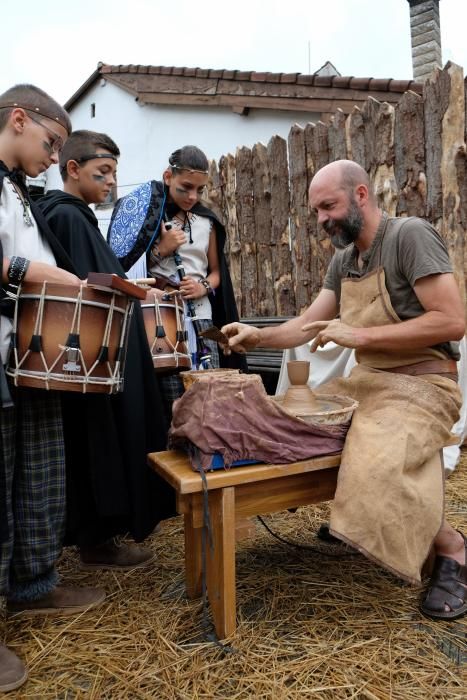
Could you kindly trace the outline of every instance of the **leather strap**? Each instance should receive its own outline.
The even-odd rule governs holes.
[[[409,365],[400,366],[389,368],[385,368],[384,371],[409,375],[416,376],[427,374],[437,374],[445,376],[457,382],[458,378],[457,369],[457,362],[452,359],[447,360],[429,360]]]

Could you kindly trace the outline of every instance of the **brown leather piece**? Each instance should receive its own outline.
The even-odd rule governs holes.
[[[457,362],[454,360],[438,360],[428,360],[409,365],[406,365],[389,368],[385,368],[384,371],[415,376],[427,374],[435,374],[444,375],[456,382],[458,378],[457,369]]]

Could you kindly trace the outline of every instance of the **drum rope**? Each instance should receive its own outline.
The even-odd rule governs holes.
[[[101,345],[101,350],[105,347],[108,351],[112,326],[115,307],[115,294],[112,293],[111,301],[109,307],[102,340]],[[118,371],[118,366],[119,360],[117,359],[115,364],[114,373],[112,370],[108,354],[107,355],[107,359],[105,363],[108,374],[108,380],[110,381],[115,378],[115,371]],[[98,356],[87,373],[86,374],[85,381],[88,383],[92,374],[101,361]]]

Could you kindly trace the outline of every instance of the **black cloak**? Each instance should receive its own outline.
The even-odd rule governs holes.
[[[136,302],[129,332],[127,357],[124,373],[124,391],[116,395],[62,393],[67,467],[67,544],[92,545],[100,543],[113,536],[129,532],[136,541],[144,539],[160,520],[175,514],[173,490],[166,483],[151,471],[146,462],[147,452],[166,449],[167,425],[158,383],[154,371],[143,322],[140,304]],[[39,200],[38,205],[57,239],[72,261],[71,270],[82,279],[87,278],[89,272],[115,273],[125,277],[123,269],[99,230],[96,217],[87,204],[79,198],[61,191],[52,191]]]
[[[190,211],[201,216],[211,219],[215,227],[219,260],[220,280],[220,285],[215,291],[215,295],[210,296],[213,324],[219,328],[228,323],[239,321],[239,317],[235,300],[232,283],[224,252],[226,237],[226,229],[214,212],[200,203],[196,203]],[[146,250],[149,256],[148,248],[160,233],[156,229],[163,217],[164,211],[167,207],[163,183],[159,181],[151,181],[151,197],[144,221],[131,251],[119,260],[126,272]],[[243,355],[236,353],[227,356],[220,352],[220,367],[240,368],[243,372],[248,372],[246,359]],[[115,205],[112,215],[109,231],[111,231],[120,209],[125,200],[124,196]],[[112,246],[112,236],[108,236],[108,239]],[[147,260],[148,269],[151,264]]]

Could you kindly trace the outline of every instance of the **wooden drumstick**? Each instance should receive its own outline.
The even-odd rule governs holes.
[[[139,285],[144,285],[153,286],[157,283],[156,282],[155,278],[151,277],[152,278],[147,278],[131,279],[127,280],[134,284]]]

